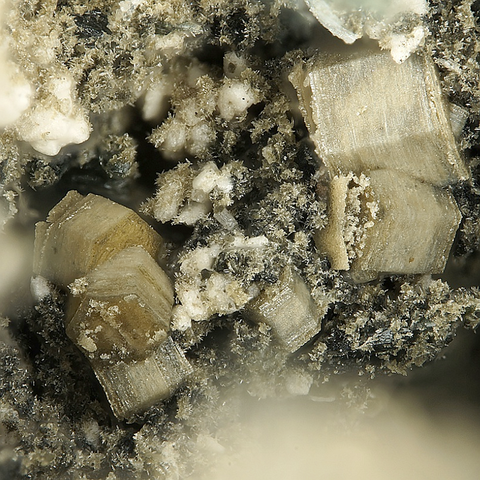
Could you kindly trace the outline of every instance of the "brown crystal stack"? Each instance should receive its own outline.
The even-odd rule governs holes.
[[[157,402],[170,396],[192,369],[178,346],[170,339],[169,334],[174,296],[172,283],[155,259],[164,240],[133,211],[102,197],[91,194],[85,197],[72,190],[51,211],[46,222],[40,222],[36,228],[34,273],[64,288],[68,287],[71,293],[65,321],[67,334],[88,358],[106,394],[115,415],[120,419],[128,419]]]
[[[302,113],[317,151],[330,173],[330,212],[328,226],[317,234],[317,247],[327,254],[334,269],[349,270],[354,281],[368,281],[382,273],[405,274],[439,273],[443,271],[461,215],[448,186],[468,178],[468,172],[458,152],[452,125],[458,130],[456,110],[451,109],[443,97],[434,65],[430,59],[414,55],[402,64],[395,63],[387,52],[360,50],[348,57],[332,55],[322,56],[295,68],[289,78],[296,88]]]

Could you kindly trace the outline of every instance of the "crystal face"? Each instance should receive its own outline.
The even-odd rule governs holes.
[[[287,268],[282,274],[278,283],[274,286],[268,287],[246,307],[247,317],[256,322],[269,325],[280,342],[291,352],[295,351],[318,333],[321,327],[320,323],[321,317],[307,287],[299,275]]]
[[[330,214],[327,227],[316,235],[316,243],[329,257],[334,269],[351,270],[352,278],[358,281],[373,280],[379,273],[412,274],[443,272],[461,216],[452,194],[444,187],[468,179],[468,172],[458,150],[452,125],[461,124],[461,112],[450,108],[443,96],[433,62],[425,57],[413,55],[402,64],[395,63],[387,52],[362,50],[349,58],[338,56],[320,56],[306,65],[299,64],[289,77],[297,91],[301,109],[317,152],[324,162],[332,179],[330,189]]]
[[[317,245],[327,253],[334,269],[349,270],[355,281],[366,281],[374,279],[381,272],[404,274],[429,273],[439,273],[443,272],[454,237],[461,219],[461,215],[451,193],[438,187],[423,183],[406,175],[390,170],[381,169],[366,173],[361,180],[353,176],[339,176],[332,178],[330,194],[330,214],[328,227],[317,235]]]
[[[46,222],[37,223],[35,243],[35,274],[64,287],[69,286],[71,292],[65,319],[65,329],[68,336],[88,358],[117,418],[127,419],[143,411],[159,401],[169,397],[192,370],[180,349],[169,337],[174,297],[173,287],[170,279],[154,259],[164,240],[132,210],[97,195],[83,196],[71,190],[51,211]]]
[[[350,58],[338,55],[320,56],[306,65],[298,64],[290,78],[297,90],[302,111],[318,154],[325,163],[331,175],[346,175],[350,172],[357,174],[378,169],[388,169],[401,172],[419,180],[440,186],[454,183],[468,178],[468,171],[459,155],[450,119],[450,110],[442,93],[435,68],[430,59],[413,54],[407,61],[400,65],[394,62],[386,51],[361,51]]]
[[[75,191],[71,191],[50,211],[46,222],[37,222],[34,252],[34,273],[46,277],[51,281],[64,287],[90,271],[127,246],[140,245],[152,256],[156,255],[163,242],[160,236],[132,210],[100,196],[91,194],[84,197]]]

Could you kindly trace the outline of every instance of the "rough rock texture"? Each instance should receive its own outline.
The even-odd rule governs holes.
[[[192,477],[221,453],[227,424],[235,423],[242,394],[260,398],[307,394],[313,398],[332,398],[355,409],[364,407],[370,377],[406,373],[439,357],[461,328],[477,329],[480,319],[477,267],[480,234],[478,213],[479,143],[478,35],[480,18],[477,2],[429,2],[425,18],[415,17],[425,35],[415,48],[437,64],[442,93],[469,116],[461,134],[457,123],[458,148],[471,176],[450,189],[463,216],[444,277],[392,274],[358,285],[336,270],[314,244],[317,232],[327,224],[330,177],[313,144],[287,77],[297,68],[331,49],[347,49],[322,28],[304,5],[294,2],[240,0],[150,1],[13,1],[2,8],[1,38],[9,53],[0,55],[8,81],[0,100],[14,103],[0,133],[0,218],[5,234],[15,229],[33,238],[34,225],[70,190],[98,194],[142,212],[166,241],[162,268],[173,280],[172,339],[184,352],[193,372],[175,394],[126,422],[117,421],[89,363],[65,334],[66,293],[60,286],[34,280],[31,297],[27,292],[31,271],[23,274],[16,289],[1,292],[6,301],[0,333],[0,471],[4,478],[176,479]],[[250,320],[243,307],[280,287],[285,270],[294,272],[310,295],[318,331],[293,353],[280,342],[274,325]]]

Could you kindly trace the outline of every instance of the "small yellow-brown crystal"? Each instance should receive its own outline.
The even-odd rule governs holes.
[[[36,226],[34,256],[34,274],[42,276],[56,284],[65,287],[76,279],[83,276],[115,254],[129,246],[140,245],[151,255],[155,257],[162,244],[162,239],[151,227],[132,210],[103,197],[91,194],[84,197],[75,191],[70,191],[50,212],[46,222],[39,222]]]
[[[123,360],[143,358],[165,340],[170,327],[173,302],[173,287],[170,280],[153,258],[142,247],[130,247],[123,250],[88,274],[83,280],[85,286],[80,294],[80,300],[75,312],[66,325],[67,334],[84,352],[91,359]]]
[[[90,194],[85,197],[72,190],[51,211],[46,221],[36,225],[34,273],[64,288],[68,286],[71,291],[65,320],[66,334],[88,358],[117,418],[127,420],[161,400],[170,397],[192,369],[183,353],[169,336],[174,294],[172,282],[155,260],[163,241],[161,237],[133,211],[102,197]]]
[[[253,300],[246,306],[247,317],[257,323],[264,323],[269,325],[280,343],[291,352],[294,352],[319,332],[321,319],[317,312],[317,308],[312,298],[309,290],[302,278],[289,267],[287,267],[276,284],[267,287]]]

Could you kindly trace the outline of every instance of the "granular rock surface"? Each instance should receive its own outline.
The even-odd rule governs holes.
[[[225,452],[236,448],[225,439],[237,428],[245,399],[326,399],[343,411],[368,411],[371,384],[382,378],[421,377],[458,334],[477,329],[480,319],[478,260],[480,241],[479,202],[480,36],[480,6],[473,0],[419,2],[416,10],[401,9],[388,16],[382,8],[360,16],[352,3],[332,24],[325,24],[324,3],[337,16],[337,2],[278,0],[137,0],[109,1],[13,0],[0,3],[0,111],[9,112],[0,118],[0,239],[5,282],[0,283],[0,479],[199,479]],[[333,176],[316,143],[317,135],[291,81],[293,72],[326,54],[342,59],[363,50],[391,52],[380,56],[397,65],[408,65],[409,57],[429,61],[444,103],[437,111],[450,111],[448,141],[462,174],[435,186],[402,177],[412,200],[418,192],[450,210],[437,250],[446,258],[422,259],[423,271],[376,268],[362,276],[334,263],[322,249],[318,237],[332,229],[332,204],[345,222],[340,230],[349,251],[362,252],[365,226],[378,207],[398,213],[407,226],[415,218],[427,218],[391,201],[400,187],[390,170],[372,170],[373,186],[385,194],[375,205],[369,201],[369,171],[342,172],[349,209],[331,201]],[[65,332],[65,317],[73,289],[45,276],[32,275],[34,227],[70,190],[102,196],[137,212],[164,240],[155,260],[173,284],[174,298],[168,333],[190,371],[169,396],[124,420],[116,418],[93,367]],[[415,225],[402,231],[402,247],[424,241]],[[17,236],[27,239],[24,252],[9,254]],[[8,267],[16,258],[25,268],[17,276]],[[75,238],[69,240],[71,258],[78,254]],[[390,244],[389,249],[402,260],[405,255]]]

